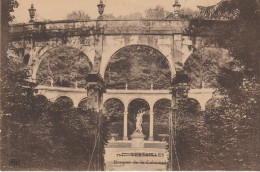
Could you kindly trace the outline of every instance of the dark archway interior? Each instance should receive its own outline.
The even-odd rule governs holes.
[[[187,59],[184,65],[184,69],[187,74],[189,75],[190,79],[190,84],[191,88],[213,88],[217,87],[217,75],[221,68],[229,68],[230,63],[232,60],[227,50],[219,48],[207,47],[208,48],[203,48],[196,51]]]
[[[48,109],[49,101],[44,95],[37,95],[34,97],[34,101],[33,101],[35,109],[38,111],[42,111],[43,112],[47,110]]]
[[[168,128],[169,124],[169,113],[171,113],[171,100],[165,99],[159,99],[154,105],[154,140],[160,140],[164,139],[157,134],[168,134],[169,130]]]
[[[60,96],[62,97],[58,97],[55,102],[58,107],[66,109],[73,107],[74,103],[73,105],[73,100],[70,98],[66,96]]]
[[[87,110],[89,106],[89,99],[87,98],[82,99],[79,103],[78,106],[80,109]]]
[[[136,127],[136,117],[138,113],[139,110],[147,112],[143,115],[143,121],[142,126],[143,134],[145,135],[145,139],[148,140],[149,136],[149,132],[150,118],[150,108],[148,102],[142,99],[135,99],[131,101],[128,106],[128,137],[135,131]]]
[[[114,98],[112,99],[108,99],[104,104],[104,112],[107,116],[109,119],[110,126],[110,130],[112,134],[118,134],[118,137],[115,139],[121,139],[123,138],[124,118],[124,104],[118,99]]]
[[[30,59],[30,55],[28,54],[27,53],[24,57],[23,61],[24,65],[28,65],[28,63]]]
[[[183,101],[183,106],[180,107],[184,113],[193,114],[197,114],[201,109],[200,103],[196,100],[192,98],[188,98],[184,103]]]
[[[121,49],[112,56],[108,65],[106,69],[104,79],[107,85],[107,88],[112,89],[125,89],[127,84],[129,89],[150,89],[152,84],[154,89],[165,89],[169,88],[171,80],[171,74],[168,61],[167,61],[166,57],[162,55],[159,51],[153,48],[147,46],[141,45],[131,45]]]
[[[71,87],[75,87],[76,85],[83,88],[87,85],[85,80],[87,75],[92,69],[92,65],[89,59],[84,53],[77,49],[69,47],[59,47],[50,50],[43,55],[41,63],[37,72],[37,82],[41,85],[50,85],[51,79],[52,77],[54,86]]]

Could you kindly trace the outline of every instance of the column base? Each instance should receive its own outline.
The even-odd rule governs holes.
[[[129,137],[125,136],[124,135],[123,140],[128,140],[128,138]]]
[[[149,137],[148,139],[149,141],[153,141],[155,139],[153,137]]]

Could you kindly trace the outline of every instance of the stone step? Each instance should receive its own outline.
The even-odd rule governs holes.
[[[109,148],[131,148],[131,140],[129,141],[111,141],[104,147]],[[166,148],[167,142],[151,141],[144,141],[144,148],[162,148],[162,149]]]

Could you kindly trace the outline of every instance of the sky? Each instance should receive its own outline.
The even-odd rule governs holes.
[[[97,18],[98,16],[97,4],[99,3],[99,0],[18,0],[19,4],[19,7],[15,9],[14,13],[16,23],[27,23],[29,20],[29,14],[28,10],[31,4],[33,3],[37,11],[36,12],[39,17],[50,20],[64,20],[67,14],[73,11],[83,10],[93,19]],[[144,14],[145,9],[149,8],[153,8],[159,5],[163,6],[167,11],[173,11],[172,5],[174,4],[174,0],[103,0],[105,5],[106,5],[104,14],[114,14],[114,16],[126,15],[131,13],[138,12]],[[197,9],[197,6],[205,6],[214,5],[221,0],[179,0],[179,2],[182,6],[182,8],[189,8],[195,10]]]

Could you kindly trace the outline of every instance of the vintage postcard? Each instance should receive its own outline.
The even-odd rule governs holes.
[[[0,116],[1,128],[1,170],[6,171],[128,171],[173,171],[260,170],[259,116],[259,50],[260,44],[258,34],[259,30],[260,0],[85,0],[1,0],[1,112]]]

